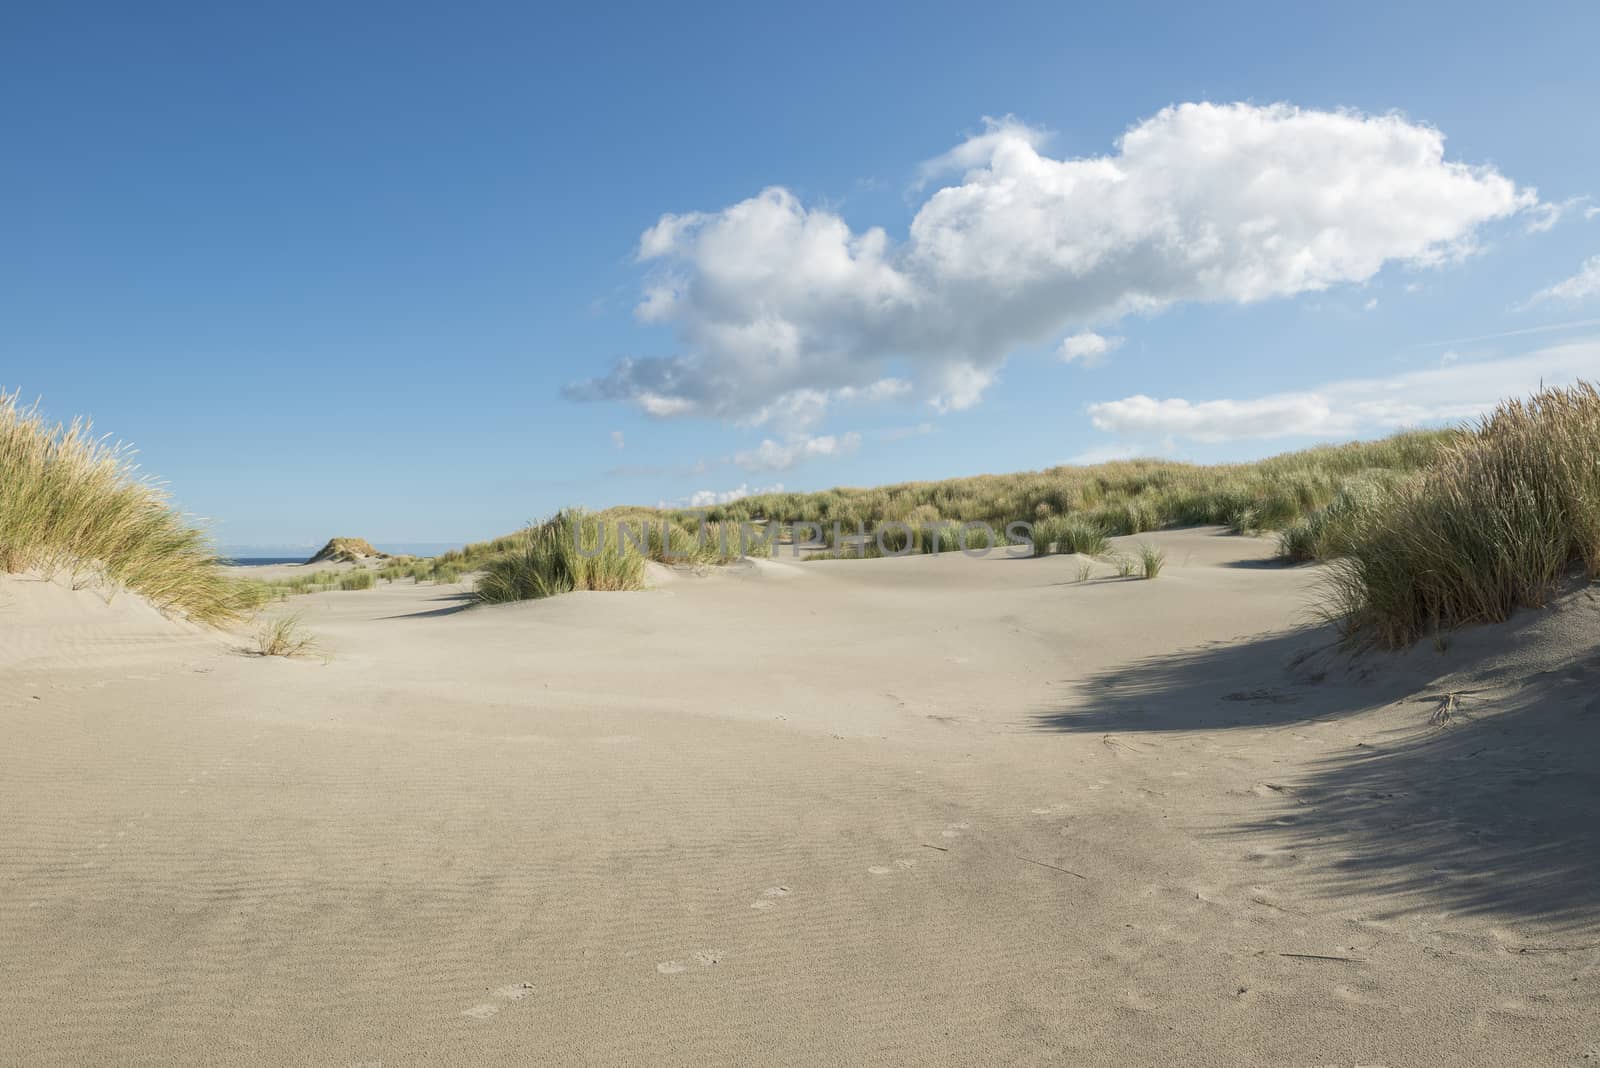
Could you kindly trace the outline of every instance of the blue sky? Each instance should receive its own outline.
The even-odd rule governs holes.
[[[1522,6],[1274,5],[964,5],[646,6],[554,14],[528,5],[37,5],[11,13],[0,41],[0,385],[125,438],[225,545],[306,545],[340,532],[392,543],[458,541],[496,535],[562,506],[702,500],[743,487],[806,489],[1016,470],[1136,452],[1205,460],[1239,458],[1469,414],[1488,399],[1600,369],[1600,73],[1592,59],[1600,9],[1587,2]]]

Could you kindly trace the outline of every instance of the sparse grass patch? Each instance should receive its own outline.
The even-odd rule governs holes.
[[[375,585],[375,577],[372,572],[364,570],[356,570],[343,575],[338,582],[338,590],[347,591],[372,589]]]
[[[296,657],[315,654],[321,641],[305,629],[298,614],[289,614],[263,622],[256,634],[257,652],[262,656]]]
[[[1147,543],[1139,543],[1139,563],[1144,579],[1154,579],[1159,575],[1164,566],[1166,555],[1164,551]]]

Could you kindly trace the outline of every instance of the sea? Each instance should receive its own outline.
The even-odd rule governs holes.
[[[220,555],[225,564],[235,566],[254,566],[304,563],[319,550],[320,545],[301,548],[291,547],[223,546]],[[374,543],[376,548],[392,555],[432,556],[463,545],[464,542],[407,543]]]

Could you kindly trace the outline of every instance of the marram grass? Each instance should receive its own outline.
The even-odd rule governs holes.
[[[482,602],[497,603],[548,597],[578,590],[619,591],[643,588],[645,557],[630,545],[620,543],[611,529],[601,534],[600,525],[577,512],[566,512],[511,537],[508,549],[484,563],[477,585],[477,596]]]
[[[0,393],[0,571],[68,575],[73,581],[96,580],[137,592],[161,610],[203,623],[220,624],[236,618],[261,591],[241,589],[225,577],[204,533],[184,520],[158,486],[138,474],[130,449],[93,434],[89,421],[79,419],[68,425],[47,423],[36,406],[20,406],[17,393]]]
[[[1342,554],[1331,564],[1328,610],[1353,642],[1395,648],[1461,624],[1503,622],[1518,608],[1543,606],[1567,578],[1600,576],[1600,394],[1592,384],[1581,383],[1566,389],[1545,389],[1529,399],[1502,402],[1415,479],[1403,481],[1344,519]]]

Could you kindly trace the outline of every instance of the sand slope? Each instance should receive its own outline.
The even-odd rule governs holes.
[[[0,643],[0,1050],[19,1064],[228,1064],[1575,1064],[1599,1046],[1600,922],[1596,603],[1587,592],[1436,649],[1349,663],[1304,616],[1317,569],[1263,566],[1268,544],[1204,531],[1148,535],[1170,554],[1160,580],[1078,582],[1072,558],[769,562],[715,573],[663,575],[654,590],[465,610],[463,588],[405,584],[297,599],[332,660],[261,660],[215,640],[106,619],[93,647],[52,649],[42,623],[19,659],[8,617]],[[1439,694],[1463,691],[1450,726],[1430,725]]]

